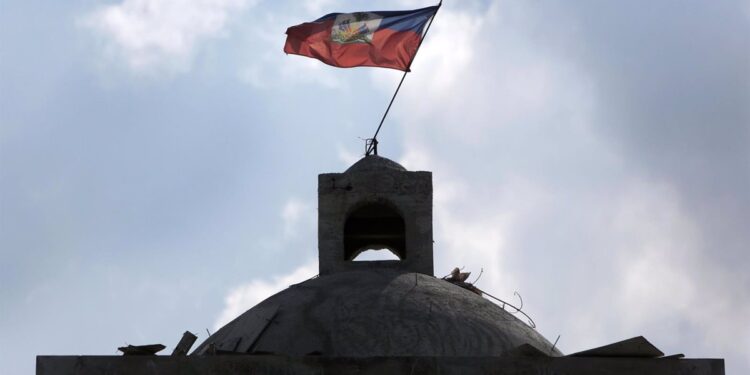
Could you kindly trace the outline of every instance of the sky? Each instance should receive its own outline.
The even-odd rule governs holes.
[[[372,68],[339,69],[282,52],[285,28],[334,12],[411,9],[434,3],[415,0],[350,1],[184,0],[76,0],[61,2],[0,0],[0,374],[33,374],[36,355],[116,355],[119,345],[164,343],[169,353],[186,330],[205,336],[269,295],[317,274],[316,203],[317,173],[343,171],[361,156],[401,76],[397,71]],[[483,275],[477,286],[509,301],[517,290],[540,332],[567,354],[643,334],[666,354],[683,353],[692,358],[726,358],[727,374],[750,374],[750,107],[750,1],[655,1],[445,0],[380,134],[380,154],[415,170],[433,171],[435,267],[439,277],[457,266]]]

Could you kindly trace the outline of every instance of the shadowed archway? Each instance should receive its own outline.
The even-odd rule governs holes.
[[[364,251],[386,249],[393,253],[401,260],[406,259],[405,230],[404,220],[396,210],[388,205],[380,203],[371,203],[354,210],[347,218],[344,230],[344,241],[345,259],[351,261]]]

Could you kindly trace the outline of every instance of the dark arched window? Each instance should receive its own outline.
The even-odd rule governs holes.
[[[361,207],[352,212],[346,220],[344,231],[344,238],[345,260],[353,260],[360,253],[367,250],[374,250],[387,249],[403,261],[406,257],[405,246],[405,226],[403,218],[396,210],[388,205],[380,203],[373,203]]]

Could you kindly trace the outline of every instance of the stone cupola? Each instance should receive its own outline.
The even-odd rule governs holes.
[[[343,173],[321,173],[318,178],[318,229],[319,273],[323,275],[344,271],[380,267],[433,275],[432,186],[432,173],[423,171],[408,171],[397,163],[376,155],[369,155],[360,160]],[[363,251],[387,249],[397,256],[400,260],[374,261],[360,262],[353,259]]]

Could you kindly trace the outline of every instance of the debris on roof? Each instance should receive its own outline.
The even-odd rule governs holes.
[[[664,353],[657,348],[642,336],[632,338],[596,348],[568,355],[575,357],[619,357],[642,358],[656,358],[664,356]]]
[[[502,308],[512,314],[519,313],[527,318],[527,324],[532,328],[536,328],[534,321],[526,313],[522,311],[523,305],[523,301],[519,293],[515,291],[514,295],[518,296],[520,303],[520,307],[515,306],[482,290],[475,286],[476,283],[482,275],[484,269],[480,270],[480,274],[474,282],[468,282],[466,281],[471,274],[471,272],[463,272],[456,266],[449,275],[443,277],[442,279],[472,292],[480,296],[485,296],[500,303]],[[509,307],[512,310],[508,310]]]
[[[279,310],[279,304],[269,304],[257,308],[251,317],[242,326],[234,327],[230,330],[219,331],[215,333],[215,337],[220,337],[221,342],[219,345],[198,347],[194,353],[199,355],[206,354],[226,354],[230,353],[234,354],[239,353],[239,354],[252,353],[257,351],[255,347],[258,341],[265,331],[268,326],[273,323]]]
[[[677,354],[675,354],[667,356],[662,357],[659,359],[681,359],[685,357],[685,355],[681,353]]]
[[[122,352],[124,356],[135,355],[154,355],[165,348],[165,346],[161,344],[153,344],[149,345],[141,345],[139,346],[129,345],[125,347],[119,347],[118,350]]]
[[[185,356],[189,351],[195,342],[198,337],[189,331],[185,331],[181,339],[174,349],[171,355],[174,356]]]
[[[455,267],[449,275],[442,278],[444,280],[452,283],[453,284],[468,290],[482,297],[482,291],[475,287],[473,283],[465,282],[471,274],[471,272],[461,272],[459,268]]]

